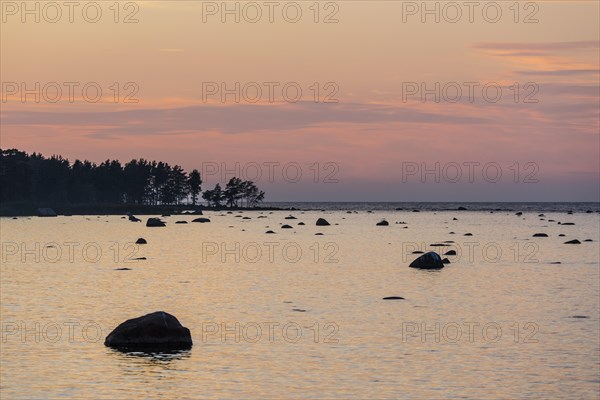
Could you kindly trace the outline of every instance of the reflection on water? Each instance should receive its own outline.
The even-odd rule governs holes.
[[[193,220],[192,216],[165,217],[166,228],[147,228],[115,216],[2,219],[2,258],[0,288],[2,328],[0,370],[3,399],[58,398],[70,399],[188,398],[598,398],[600,284],[598,244],[599,215],[545,211],[545,218],[533,211],[516,217],[513,212],[427,211],[374,211],[348,214],[344,211],[293,211],[296,220],[285,220],[290,212],[209,213],[210,224],[174,224],[178,220]],[[103,346],[104,338],[123,321],[159,310],[169,312],[191,331],[194,343],[192,350],[169,352],[118,351]],[[408,268],[415,250],[447,250],[429,245],[451,240],[448,247],[459,251],[447,267],[436,272]],[[318,217],[324,217],[333,225],[325,227],[314,226]],[[374,226],[383,218],[391,222],[389,227]],[[149,244],[130,246],[140,236]],[[570,239],[580,239],[581,245],[564,245]],[[547,238],[532,238],[538,232],[548,233]],[[392,295],[405,300],[384,301]],[[293,229],[281,229],[281,224],[291,224]]]
[[[191,354],[191,350],[175,350],[154,352],[150,351],[131,351],[118,349],[108,348],[108,350],[125,358],[136,358],[145,359],[150,364],[167,364],[173,361],[178,360],[185,359],[189,358]]]

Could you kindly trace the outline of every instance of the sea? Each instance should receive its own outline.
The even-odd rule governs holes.
[[[265,203],[285,210],[204,211],[208,223],[192,222],[198,215],[157,216],[167,223],[165,227],[145,227],[146,215],[137,223],[118,215],[1,218],[0,313],[0,398],[5,399],[367,399],[598,399],[600,392],[600,205],[596,203]],[[123,321],[157,311],[169,312],[191,331],[194,345],[186,351],[121,351],[104,346],[104,338]],[[414,259],[431,250],[448,259],[443,270],[422,270],[408,267]],[[329,222],[329,226],[316,226],[319,217]],[[134,243],[143,237],[148,244]]]

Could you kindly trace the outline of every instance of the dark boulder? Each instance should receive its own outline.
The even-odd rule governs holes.
[[[316,226],[328,226],[331,224],[328,221],[323,218],[319,218],[316,222]]]
[[[517,216],[520,216],[524,214],[522,212],[518,212],[514,214]]]
[[[443,260],[442,258],[442,263],[445,264],[450,264],[450,260],[448,258],[444,258]]]
[[[201,223],[206,223],[211,222],[210,219],[202,217],[201,218],[197,218],[193,220],[192,221],[192,222]]]
[[[264,233],[268,234],[275,234],[275,232],[271,230],[269,230]]]
[[[379,222],[375,225],[378,226],[389,226],[389,222],[385,220],[383,220]]]
[[[281,228],[282,229],[293,229],[293,227],[289,225],[285,224],[286,225],[282,225]]]
[[[404,298],[399,296],[391,296],[387,297],[384,297],[383,300],[404,300]]]
[[[192,347],[192,339],[189,329],[181,325],[177,318],[172,315],[162,311],[158,311],[147,315],[125,321],[115,328],[106,338],[104,342],[105,346],[121,349],[165,350],[188,349]]]
[[[149,218],[147,221],[146,226],[149,227],[162,227],[166,226],[166,224],[158,218]]]
[[[147,241],[143,238],[138,238],[136,242],[134,243],[139,244],[147,244]]]
[[[297,218],[291,215],[284,218],[287,220],[292,220],[297,219]]]
[[[422,255],[413,261],[408,267],[422,269],[440,269],[444,267],[444,263],[443,263],[441,258],[438,253],[433,252],[429,252]]]
[[[133,215],[129,215],[128,217],[129,221],[134,222],[141,222],[141,219],[138,218]]]
[[[306,224],[303,222],[299,222],[298,224],[299,226],[303,226]]]
[[[465,233],[464,236],[473,236],[472,233]]]
[[[176,221],[175,224],[186,224],[189,222],[185,221]]]
[[[548,235],[544,233],[536,233],[532,236],[535,237],[548,237]]]
[[[569,240],[571,241],[564,242],[564,244],[581,244],[581,242],[579,240],[575,239],[573,240]]]
[[[456,251],[454,250],[450,250],[448,251],[442,255],[448,256],[453,255],[457,255]]]

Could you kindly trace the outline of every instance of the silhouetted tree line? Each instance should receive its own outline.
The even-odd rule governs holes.
[[[30,154],[14,149],[0,150],[0,201],[32,201],[38,203],[63,204],[125,203],[130,204],[165,205],[177,205],[186,203],[197,204],[200,195],[212,206],[241,206],[252,207],[263,201],[265,193],[259,190],[253,182],[232,177],[223,191],[218,183],[214,189],[201,192],[202,179],[199,171],[195,169],[188,173],[179,165],[172,166],[167,163],[140,159],[135,159],[123,165],[118,160],[107,160],[98,165],[89,161],[76,160],[71,164],[68,160],[56,155],[47,158],[37,153]]]

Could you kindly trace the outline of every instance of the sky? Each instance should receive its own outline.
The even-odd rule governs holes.
[[[600,7],[597,1],[456,1],[348,1],[246,2],[167,1],[27,2],[0,1],[1,147],[101,162],[109,158],[126,162],[133,158],[160,160],[202,172],[205,190],[236,175],[257,182],[269,201],[600,201]]]

